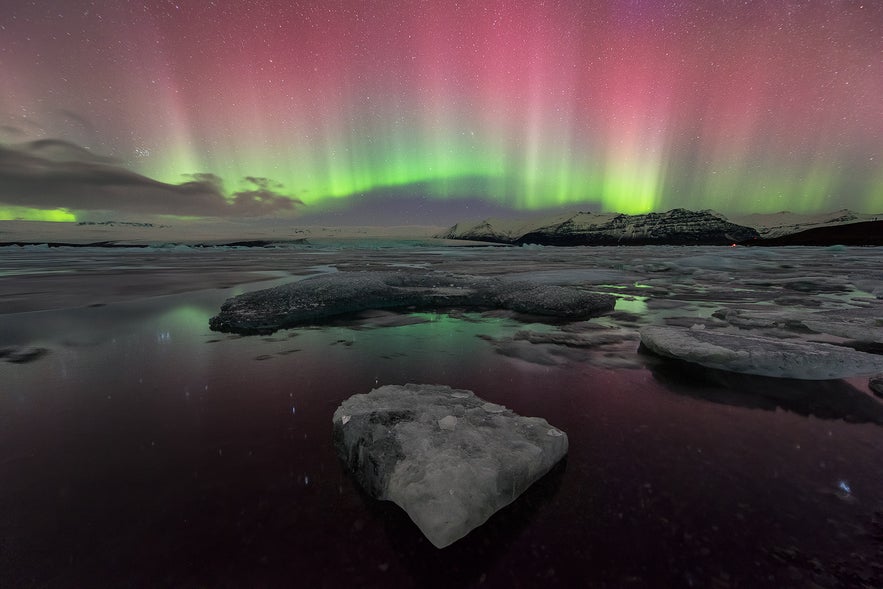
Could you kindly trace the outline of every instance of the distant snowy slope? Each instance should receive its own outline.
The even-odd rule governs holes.
[[[247,222],[214,219],[207,221],[184,221],[170,220],[159,223],[120,221],[74,223],[13,220],[0,221],[0,244],[73,244],[77,245],[94,244],[98,245],[217,244],[240,242],[287,242],[306,239],[426,239],[439,231],[439,227],[408,226],[390,227],[330,227],[298,226],[294,224]]]
[[[815,228],[879,220],[883,220],[883,214],[862,214],[846,209],[824,213],[802,214],[785,211],[769,214],[752,214],[734,217],[732,222],[755,228],[763,238],[775,238]]]
[[[506,243],[511,242],[538,226],[559,224],[572,217],[574,213],[564,213],[545,217],[537,217],[513,219],[504,219],[492,218],[461,222],[436,235],[437,238],[449,239],[487,241]],[[579,215],[596,216],[588,213],[575,213]]]

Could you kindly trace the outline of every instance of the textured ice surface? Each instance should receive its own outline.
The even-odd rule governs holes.
[[[829,344],[787,340],[721,331],[672,327],[648,326],[640,330],[642,345],[660,355],[695,363],[707,367],[749,374],[810,380],[837,379],[872,373],[883,369],[883,357]]]
[[[8,362],[20,364],[31,362],[40,358],[49,352],[47,349],[39,347],[13,346],[0,347],[0,358]]]
[[[804,319],[803,323],[811,330],[841,337],[860,342],[883,344],[883,314],[877,308],[863,309],[835,310],[817,313],[810,317]]]
[[[746,310],[738,309],[725,309],[716,311],[713,315],[740,329],[773,329],[810,330],[814,332],[832,335],[860,342],[883,343],[883,313],[877,308],[866,308],[832,309],[821,311],[807,309],[811,297],[806,297],[808,301],[803,301],[803,307]]]
[[[571,287],[524,281],[511,282],[493,278],[437,273],[397,272],[337,272],[313,277],[282,286],[241,295],[225,301],[219,314],[210,320],[212,330],[241,333],[266,333],[287,327],[363,310],[400,308],[427,309],[455,307],[503,308],[522,313],[569,318],[582,318],[602,313],[613,309],[615,299],[610,295],[590,292]]]
[[[469,391],[453,389],[447,386],[407,384],[386,386],[348,398],[335,412],[333,419],[334,440],[338,453],[360,484],[374,497],[392,501],[404,509],[428,539],[437,547],[442,548],[454,542],[485,522],[495,512],[513,501],[534,482],[550,470],[568,451],[567,435],[541,418],[520,416],[500,405],[486,402]]]
[[[484,335],[480,336],[490,343],[498,354],[529,363],[544,366],[562,366],[574,363],[586,363],[613,368],[636,368],[641,366],[634,352],[636,346],[633,341],[638,339],[638,331],[598,326],[586,327],[587,322],[566,325],[556,330],[519,330],[509,337],[495,337]]]
[[[869,388],[878,396],[883,397],[883,372],[874,376],[869,379]]]

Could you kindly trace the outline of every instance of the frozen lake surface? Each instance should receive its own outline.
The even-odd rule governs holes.
[[[370,247],[303,247],[288,249],[179,249],[0,248],[0,346],[44,348],[28,363],[0,362],[0,585],[12,587],[151,586],[469,586],[514,587],[550,586],[883,587],[883,403],[869,391],[867,374],[841,380],[806,381],[736,374],[663,359],[638,349],[641,326],[662,325],[741,333],[883,353],[883,248],[461,248],[428,246]],[[469,536],[442,551],[433,547],[399,507],[367,498],[344,471],[331,445],[332,413],[345,398],[379,386],[407,382],[441,384],[464,389],[525,415],[542,417],[568,433],[571,448],[565,462]],[[502,312],[371,312],[258,337],[212,333],[207,323],[229,296],[322,273],[355,270],[443,271],[563,284],[618,296],[616,311],[588,321],[566,322]]]

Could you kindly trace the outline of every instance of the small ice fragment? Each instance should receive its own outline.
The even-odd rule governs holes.
[[[352,416],[347,415],[343,415],[342,418],[342,424],[345,425],[350,421],[351,417]]]
[[[503,413],[506,409],[505,407],[497,404],[491,403],[486,403],[481,407],[489,413]]]
[[[441,429],[446,430],[452,430],[456,427],[458,420],[454,415],[449,415],[445,417],[438,420],[438,424]]]
[[[846,494],[851,494],[851,488],[847,481],[843,480],[842,480],[838,482],[838,488]]]

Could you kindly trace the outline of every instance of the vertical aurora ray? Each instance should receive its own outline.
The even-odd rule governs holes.
[[[94,122],[104,150],[130,163],[140,172],[166,182],[182,182],[198,172],[216,174],[232,194],[245,177],[266,177],[285,186],[281,191],[305,202],[309,210],[397,188],[438,199],[481,198],[521,210],[568,206],[636,213],[675,207],[714,208],[727,212],[834,209],[846,205],[868,210],[883,209],[883,65],[880,60],[883,3],[786,3],[760,0],[749,7],[691,2],[531,2],[493,0],[479,3],[353,2],[337,0],[300,6],[273,0],[252,8],[196,2],[174,8],[159,2],[128,8],[107,0],[95,3],[86,17],[74,2],[56,31],[29,31],[20,17],[0,72],[13,80],[1,101],[6,121],[39,116],[21,104],[76,111]],[[77,51],[50,40],[77,26],[89,34]],[[27,43],[42,43],[46,55],[35,63]],[[69,87],[56,91],[60,71]]]

